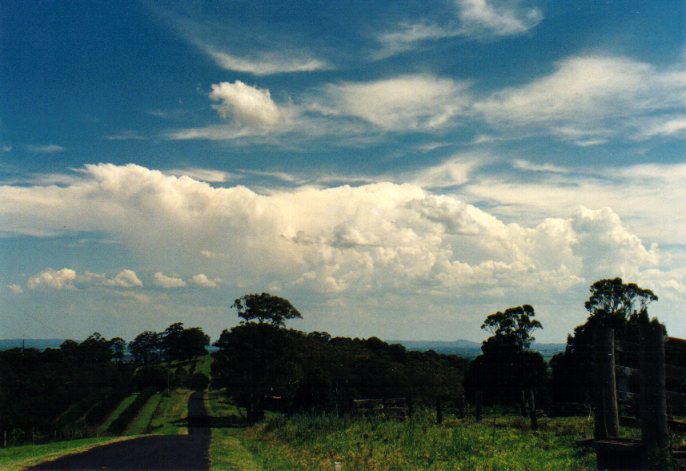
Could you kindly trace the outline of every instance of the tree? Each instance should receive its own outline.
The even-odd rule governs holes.
[[[621,278],[603,279],[595,282],[590,288],[591,294],[584,307],[590,312],[592,317],[601,320],[606,320],[615,323],[629,320],[636,317],[641,312],[646,310],[649,303],[659,299],[650,289],[642,289],[634,283],[624,284]]]
[[[129,348],[134,358],[134,362],[146,364],[159,360],[159,355],[160,343],[159,334],[153,331],[144,331],[137,336],[129,345]]]
[[[124,357],[126,348],[126,344],[125,340],[119,337],[115,337],[110,340],[110,347],[112,351],[112,357],[118,365],[122,365]]]
[[[481,328],[494,334],[482,343],[483,354],[476,358],[470,365],[467,377],[467,386],[474,390],[479,390],[485,393],[485,398],[492,402],[519,403],[523,406],[525,391],[530,391],[541,386],[545,380],[546,370],[545,363],[540,353],[529,351],[530,345],[535,339],[531,334],[534,329],[542,329],[540,322],[534,319],[535,313],[533,308],[530,304],[506,309],[487,316]],[[530,409],[534,409],[532,394],[529,394]],[[532,412],[532,426],[535,426],[535,417]]]
[[[283,327],[286,320],[297,318],[302,318],[300,312],[286,299],[266,293],[259,294],[248,294],[236,299],[231,307],[236,309],[240,318],[247,322],[256,321],[259,323],[269,323],[278,327]]]

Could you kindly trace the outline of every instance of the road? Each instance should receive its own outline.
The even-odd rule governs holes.
[[[202,392],[193,392],[188,401],[189,421],[189,435],[145,437],[102,446],[80,454],[68,456],[30,469],[39,470],[209,470],[209,448],[211,433]]]

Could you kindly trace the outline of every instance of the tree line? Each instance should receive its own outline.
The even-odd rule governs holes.
[[[49,348],[44,350],[15,348],[0,352],[0,435],[7,433],[11,442],[17,443],[42,437],[72,436],[76,427],[79,434],[86,434],[103,419],[120,400],[129,394],[151,388],[160,391],[170,386],[188,386],[202,389],[210,380],[198,374],[188,374],[185,369],[175,366],[171,362],[184,362],[206,354],[210,339],[199,327],[185,328],[182,323],[174,323],[161,333],[143,332],[127,345],[126,341],[118,336],[108,340],[96,332],[83,341],[66,340],[57,348]]]
[[[536,408],[544,408],[550,415],[587,413],[592,404],[593,375],[592,333],[596,326],[613,326],[618,339],[637,339],[637,318],[647,315],[647,305],[658,297],[651,291],[617,278],[597,281],[590,288],[590,297],[584,305],[590,316],[568,336],[566,349],[546,363],[539,353],[531,350],[535,332],[543,328],[531,305],[515,306],[486,316],[481,328],[491,334],[482,344],[482,354],[470,362],[460,356],[407,350],[401,345],[387,343],[375,337],[363,338],[336,337],[324,332],[304,332],[286,327],[286,322],[303,316],[288,300],[267,293],[243,295],[230,306],[238,313],[239,324],[223,331],[214,345],[211,386],[224,389],[233,402],[245,408],[248,423],[260,421],[268,408],[288,413],[303,412],[349,413],[354,399],[405,397],[410,407],[434,406],[464,414],[467,408],[499,404],[530,414],[534,426]],[[128,344],[121,338],[106,339],[96,332],[81,343],[67,339],[57,350],[12,349],[0,352],[0,429],[26,435],[32,432],[50,433],[77,403],[100,413],[122,396],[149,388],[161,390],[173,385],[203,389],[210,378],[169,367],[172,362],[184,362],[206,354],[210,338],[198,327],[187,328],[177,322],[161,332],[143,331]],[[96,414],[89,421],[97,422]]]

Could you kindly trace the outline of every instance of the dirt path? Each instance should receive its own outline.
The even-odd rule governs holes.
[[[29,469],[42,470],[148,470],[209,470],[209,457],[208,452],[211,436],[208,419],[202,392],[193,392],[188,401],[189,419],[189,435],[146,437],[99,447],[84,453],[66,457]]]

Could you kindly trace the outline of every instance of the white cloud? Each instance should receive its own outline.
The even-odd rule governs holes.
[[[51,154],[64,152],[66,149],[60,145],[52,144],[48,144],[46,145],[27,145],[26,148],[31,152],[36,153],[40,153]]]
[[[450,158],[438,165],[422,169],[404,177],[402,181],[410,181],[424,188],[434,189],[441,188],[446,188],[464,184],[469,180],[469,176],[473,169],[475,169],[480,161],[486,158],[482,156],[461,155]]]
[[[499,36],[510,36],[524,33],[538,24],[543,18],[542,12],[536,8],[524,8],[519,6],[519,2],[495,0],[455,0],[459,13],[464,33],[470,35],[489,34]]]
[[[8,290],[14,294],[18,295],[23,293],[24,292],[22,287],[20,285],[16,284],[11,284],[7,286]]]
[[[391,30],[384,31],[376,35],[377,42],[381,44],[381,48],[372,55],[373,59],[383,59],[415,48],[419,44],[429,41],[461,36],[480,38],[503,37],[524,34],[542,21],[543,15],[540,9],[523,7],[519,1],[488,0],[454,0],[456,18],[448,18],[447,22],[439,24],[425,20],[401,23]]]
[[[73,269],[63,268],[59,270],[55,270],[51,268],[47,268],[38,274],[28,279],[27,286],[31,289],[35,289],[42,286],[54,289],[74,289],[74,282],[76,279],[76,273]]]
[[[559,62],[554,72],[522,86],[506,88],[474,104],[474,109],[495,126],[534,126],[581,145],[592,145],[602,143],[614,136],[623,133],[629,135],[643,134],[647,137],[666,132],[680,132],[682,125],[680,118],[675,119],[669,114],[667,123],[656,123],[655,113],[670,113],[674,107],[686,105],[686,71],[681,69],[658,68],[646,63],[621,57],[601,56],[574,56]]]
[[[447,125],[468,104],[467,84],[428,75],[408,75],[371,82],[346,82],[325,87],[326,98],[317,111],[334,115],[345,115],[359,118],[386,130],[401,130],[406,131],[436,129]]]
[[[224,183],[236,177],[229,173],[220,170],[197,168],[185,168],[183,169],[177,169],[167,170],[163,173],[175,176],[187,176],[196,180],[211,183]]]
[[[113,279],[105,281],[105,285],[110,286],[123,288],[127,288],[142,287],[143,284],[134,271],[130,269],[122,269]]]
[[[177,277],[164,275],[164,274],[160,272],[156,272],[153,276],[153,284],[159,287],[167,289],[181,288],[187,286],[186,282],[182,279]]]
[[[216,288],[221,281],[221,279],[217,278],[212,279],[202,273],[200,273],[193,276],[190,280],[191,283],[197,286],[205,288]]]
[[[547,218],[533,227],[508,223],[451,195],[435,196],[416,185],[381,183],[353,187],[345,186],[323,189],[306,187],[260,195],[244,187],[216,188],[186,177],[178,178],[136,166],[89,165],[84,181],[65,188],[40,187],[26,188],[0,187],[0,196],[6,203],[0,213],[5,231],[25,232],[30,227],[57,233],[66,225],[77,230],[98,230],[121,240],[162,264],[172,250],[176,261],[191,269],[202,269],[206,261],[196,256],[213,246],[213,253],[225,253],[232,262],[221,267],[223,279],[243,279],[276,282],[318,292],[372,293],[381,290],[461,290],[481,284],[514,291],[523,285],[543,290],[555,290],[590,281],[603,270],[629,273],[632,266],[638,270],[661,267],[656,247],[647,248],[610,209],[585,210],[560,218]],[[104,284],[124,287],[143,286],[133,271],[125,270]],[[178,240],[184,240],[184,250],[179,250]],[[194,284],[203,283],[202,277],[192,279]],[[490,191],[500,193],[497,184]]]
[[[298,57],[297,53],[288,54],[272,53],[258,53],[249,58],[237,56],[208,45],[204,44],[200,47],[212,58],[217,65],[224,69],[228,70],[248,73],[259,76],[283,73],[310,72],[330,69],[331,65],[324,61],[319,59],[308,57]]]
[[[212,100],[222,102],[213,106],[223,119],[233,119],[237,124],[249,126],[257,126],[269,128],[274,127],[284,118],[283,113],[272,99],[269,90],[261,89],[247,85],[239,80],[233,83],[223,82],[212,85],[212,90],[209,96]]]

